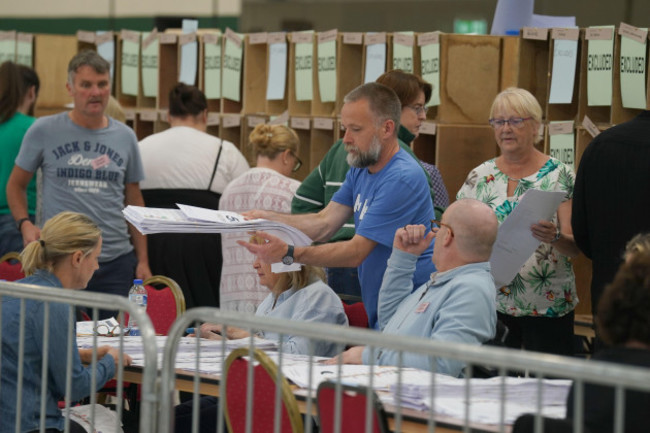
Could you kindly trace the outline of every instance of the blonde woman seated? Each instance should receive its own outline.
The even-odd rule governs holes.
[[[347,325],[348,323],[340,298],[336,294],[324,281],[324,273],[322,269],[313,266],[303,265],[299,271],[280,273],[271,273],[271,265],[260,261],[257,257],[253,265],[258,276],[260,284],[271,291],[257,308],[255,315],[302,321]],[[299,354],[309,354],[309,339],[292,335],[283,335],[283,350],[288,353]],[[216,339],[221,339],[223,329],[222,325],[205,323],[200,327],[200,334],[201,338]],[[314,345],[314,355],[321,356],[334,356],[336,352],[336,344],[332,342],[316,341]],[[228,339],[235,339],[244,338],[250,335],[248,331],[234,327],[228,326],[226,330]],[[279,335],[271,332],[261,331],[255,334],[265,339],[279,340]],[[261,244],[265,240],[253,236],[250,242]]]
[[[24,300],[24,343],[22,389],[22,400],[17,402],[19,359],[19,334],[21,315],[21,299],[4,296],[2,300],[2,345],[0,397],[0,432],[14,432],[17,413],[17,404],[20,405],[20,432],[38,431],[41,411],[41,383],[46,380],[47,386],[45,397],[45,428],[48,432],[64,430],[64,418],[57,404],[66,393],[68,330],[71,305],[57,303],[49,303],[49,321],[45,323],[44,314],[45,302],[34,300]],[[84,289],[98,266],[98,259],[102,244],[101,231],[91,219],[84,215],[72,212],[61,212],[46,222],[40,234],[40,240],[32,242],[26,246],[21,255],[24,270],[27,277],[17,282],[69,290]],[[91,389],[91,367],[83,367],[82,362],[91,363],[92,351],[72,350],[72,356],[70,401],[75,401],[87,397]],[[120,354],[117,349],[107,346],[97,348],[99,360],[96,365],[96,389],[100,389],[106,381],[114,376]],[[43,333],[45,325],[50,330],[47,352],[43,351]],[[85,432],[84,428],[70,419],[70,433]],[[47,377],[42,377],[43,358],[48,360]],[[128,366],[132,359],[124,353],[122,362]]]

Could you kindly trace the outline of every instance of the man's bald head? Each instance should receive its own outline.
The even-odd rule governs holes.
[[[489,206],[482,202],[474,199],[462,199],[453,203],[445,212],[445,222],[452,226],[458,247],[458,252],[468,263],[488,261],[497,235],[498,223],[495,213]]]

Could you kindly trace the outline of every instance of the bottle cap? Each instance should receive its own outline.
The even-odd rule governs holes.
[[[141,285],[143,284],[143,280],[141,279],[134,279],[134,281],[133,281],[135,285]]]

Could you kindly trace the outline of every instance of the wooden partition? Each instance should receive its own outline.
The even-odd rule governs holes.
[[[209,111],[207,115],[207,133],[216,137],[220,137],[220,126],[221,116],[219,112],[213,112]]]
[[[140,42],[141,38],[139,32],[123,30],[118,34],[117,41],[117,52],[115,66],[115,78],[114,93],[117,100],[123,108],[134,108],[138,106],[137,101],[141,79],[140,76],[141,63],[140,58]],[[128,65],[136,69],[136,89],[135,94],[127,93],[123,85],[123,66]],[[137,54],[126,53],[124,49],[125,43],[137,44],[138,48]]]
[[[391,59],[392,51],[389,49],[391,45],[387,42],[389,38],[387,32],[381,32],[377,33],[365,33],[364,38],[363,57],[361,79],[362,83],[366,81],[366,70],[368,67],[370,53],[369,51],[371,46],[378,46],[382,48],[385,53],[385,57],[382,62],[380,58],[370,60],[376,61],[380,65],[382,73],[388,70],[389,65],[392,65]],[[369,82],[377,78],[368,79]],[[378,77],[380,73],[374,74]]]
[[[77,52],[77,37],[70,35],[58,35],[36,34],[34,38],[34,68],[39,77],[40,83],[39,96],[37,100],[36,115],[51,114],[64,110],[64,106],[72,101],[66,87],[67,77],[67,67],[70,60]]]
[[[548,38],[549,34],[548,29],[532,28],[523,28],[519,44],[519,55],[517,61],[518,68],[517,79],[517,86],[529,90],[536,98],[540,104],[545,114],[548,100],[549,68],[550,51]]]
[[[312,77],[312,85],[308,87],[313,88],[313,73],[315,53],[315,49],[314,44],[315,34],[311,32],[294,32],[289,35],[289,66],[288,75],[289,79],[288,84],[288,107],[289,115],[307,116],[311,114],[311,109],[313,97],[313,91],[310,98],[302,98],[297,91],[297,82],[299,79],[298,75],[304,71],[309,71],[309,76]],[[297,46],[301,44],[301,49],[309,44],[312,44],[312,48],[309,52],[301,53]]]
[[[270,117],[266,115],[249,115],[245,117],[245,123],[242,128],[242,143],[240,147],[242,153],[246,158],[250,166],[256,166],[256,157],[255,152],[249,138],[251,133],[256,126],[260,124],[268,123]]]
[[[210,32],[199,35],[199,71],[198,86],[203,91],[206,96],[209,112],[221,112],[221,85],[222,53],[221,36],[219,32]]]
[[[222,40],[222,58],[223,60],[222,67],[221,108],[223,113],[234,113],[239,114],[242,112],[243,104],[242,96],[244,92],[243,88],[244,84],[242,77],[242,69],[246,56],[243,37],[229,29],[227,29]],[[230,74],[239,78],[239,83],[234,85],[228,82],[227,78]],[[234,52],[242,49],[241,57],[237,57]]]
[[[159,118],[158,111],[154,109],[144,109],[136,111],[135,115],[134,126],[134,130],[139,141],[150,135],[155,134],[155,125],[158,121]]]
[[[417,56],[418,60],[415,65],[415,69],[414,74],[421,76],[426,81],[432,84],[432,94],[431,98],[428,102],[427,119],[434,120],[438,117],[438,109],[440,102],[440,32],[421,33],[416,35],[417,43]]]
[[[266,67],[267,89],[269,85],[269,77],[280,71],[273,71],[271,63],[274,57],[284,53],[287,56],[283,65],[284,69],[284,80],[283,84],[284,88],[283,97],[276,99],[265,99],[265,108],[264,112],[270,115],[279,115],[288,110],[288,88],[289,82],[288,78],[289,58],[289,53],[287,35],[285,32],[277,32],[268,34],[267,55],[268,61]],[[274,51],[279,49],[279,53]],[[281,67],[278,62],[277,67]]]
[[[244,51],[246,54],[244,58],[243,69],[243,81],[242,110],[243,114],[261,114],[265,112],[266,106],[267,73],[268,57],[268,33],[252,33],[244,36]]]
[[[293,116],[289,120],[289,125],[298,135],[301,145],[300,159],[304,162],[298,172],[292,174],[292,177],[302,181],[320,161],[313,161],[311,155],[311,117]]]
[[[244,142],[242,139],[242,115],[232,113],[230,114],[222,114],[221,116],[219,128],[219,137],[224,140],[232,142],[244,155],[246,150],[242,146]]]
[[[160,110],[165,110],[169,108],[169,93],[174,86],[178,83],[179,57],[178,35],[175,33],[165,33],[159,35],[158,41],[159,43],[159,57],[158,94],[156,100],[156,108]]]
[[[333,117],[315,117],[312,122],[311,133],[311,140],[310,144],[301,142],[300,157],[304,155],[309,155],[310,166],[309,171],[317,167],[325,155],[330,149],[333,144],[339,139],[339,133],[340,129],[337,126],[337,119]]]
[[[589,105],[588,90],[588,75],[590,69],[603,69],[613,72],[614,65],[613,46],[614,33],[613,29],[593,28],[587,28],[581,35],[580,71],[579,76],[579,99],[577,121],[581,123],[583,118],[587,115],[595,124],[609,124],[611,119],[611,105]],[[591,59],[589,53],[589,47],[590,41],[597,41],[600,40],[611,40],[612,54],[610,57],[604,55]]]
[[[317,33],[314,54],[313,83],[313,98],[311,108],[311,116],[335,116],[337,96],[336,91],[339,79],[338,72],[336,67],[339,54],[337,48],[337,36],[338,34],[336,30]],[[327,86],[321,82],[321,74],[328,74],[333,76],[333,86]],[[327,45],[333,46],[334,56],[323,55],[324,47]],[[327,97],[324,93],[326,90],[331,97]]]
[[[436,164],[436,124],[433,122],[426,121],[428,122],[423,122],[420,128],[418,137],[413,142],[411,145],[413,151],[417,157],[421,160],[432,164]]]
[[[621,48],[622,38],[627,36],[622,36],[619,28],[615,35],[613,81],[613,91],[611,113],[611,119],[610,123],[617,124],[625,122],[632,119],[642,112],[644,110],[623,107],[623,103],[621,89]],[[646,62],[645,66],[646,80],[646,93],[648,86],[647,82],[648,76],[647,72],[648,58],[648,52],[647,35],[646,37]],[[648,100],[646,94],[646,105]]]
[[[549,90],[549,95],[547,101],[545,117],[547,121],[557,121],[576,120],[578,111],[578,97],[580,85],[578,80],[580,71],[579,67],[578,59],[580,59],[580,45],[579,43],[580,33],[579,29],[563,29],[555,28],[551,30],[549,54],[549,82],[548,86]],[[573,91],[570,97],[570,102],[556,103],[551,103],[550,99],[553,79],[553,70],[555,58],[555,52],[557,51],[558,56],[566,56],[561,48],[556,49],[556,46],[565,41],[577,44],[577,54],[575,58],[575,69],[573,77],[558,77],[562,79],[569,79],[573,78]]]

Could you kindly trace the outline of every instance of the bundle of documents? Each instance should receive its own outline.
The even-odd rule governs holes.
[[[504,423],[511,424],[523,413],[536,413],[538,409],[538,393],[541,386],[541,412],[546,416],[558,418],[564,417],[566,400],[571,384],[571,380],[555,380],[506,377],[504,383],[501,377],[486,379],[460,379],[437,374],[434,380],[433,392],[436,404],[432,404],[432,393],[431,376],[427,374],[428,378],[422,377],[419,382],[413,382],[406,378],[399,388],[396,384],[391,385],[393,403],[405,407],[423,411],[433,409],[435,413],[461,419],[465,418],[465,411],[469,410],[468,418],[471,422],[489,424],[500,424],[502,405],[504,412]],[[469,403],[466,399],[467,386],[469,386]]]
[[[311,244],[312,240],[298,229],[282,223],[262,219],[246,220],[242,215],[232,212],[215,210],[186,205],[178,204],[179,209],[152,208],[135,206],[127,206],[123,211],[126,220],[143,234],[166,233],[213,233],[236,232],[265,231],[280,238],[287,243],[299,246],[306,246]]]

